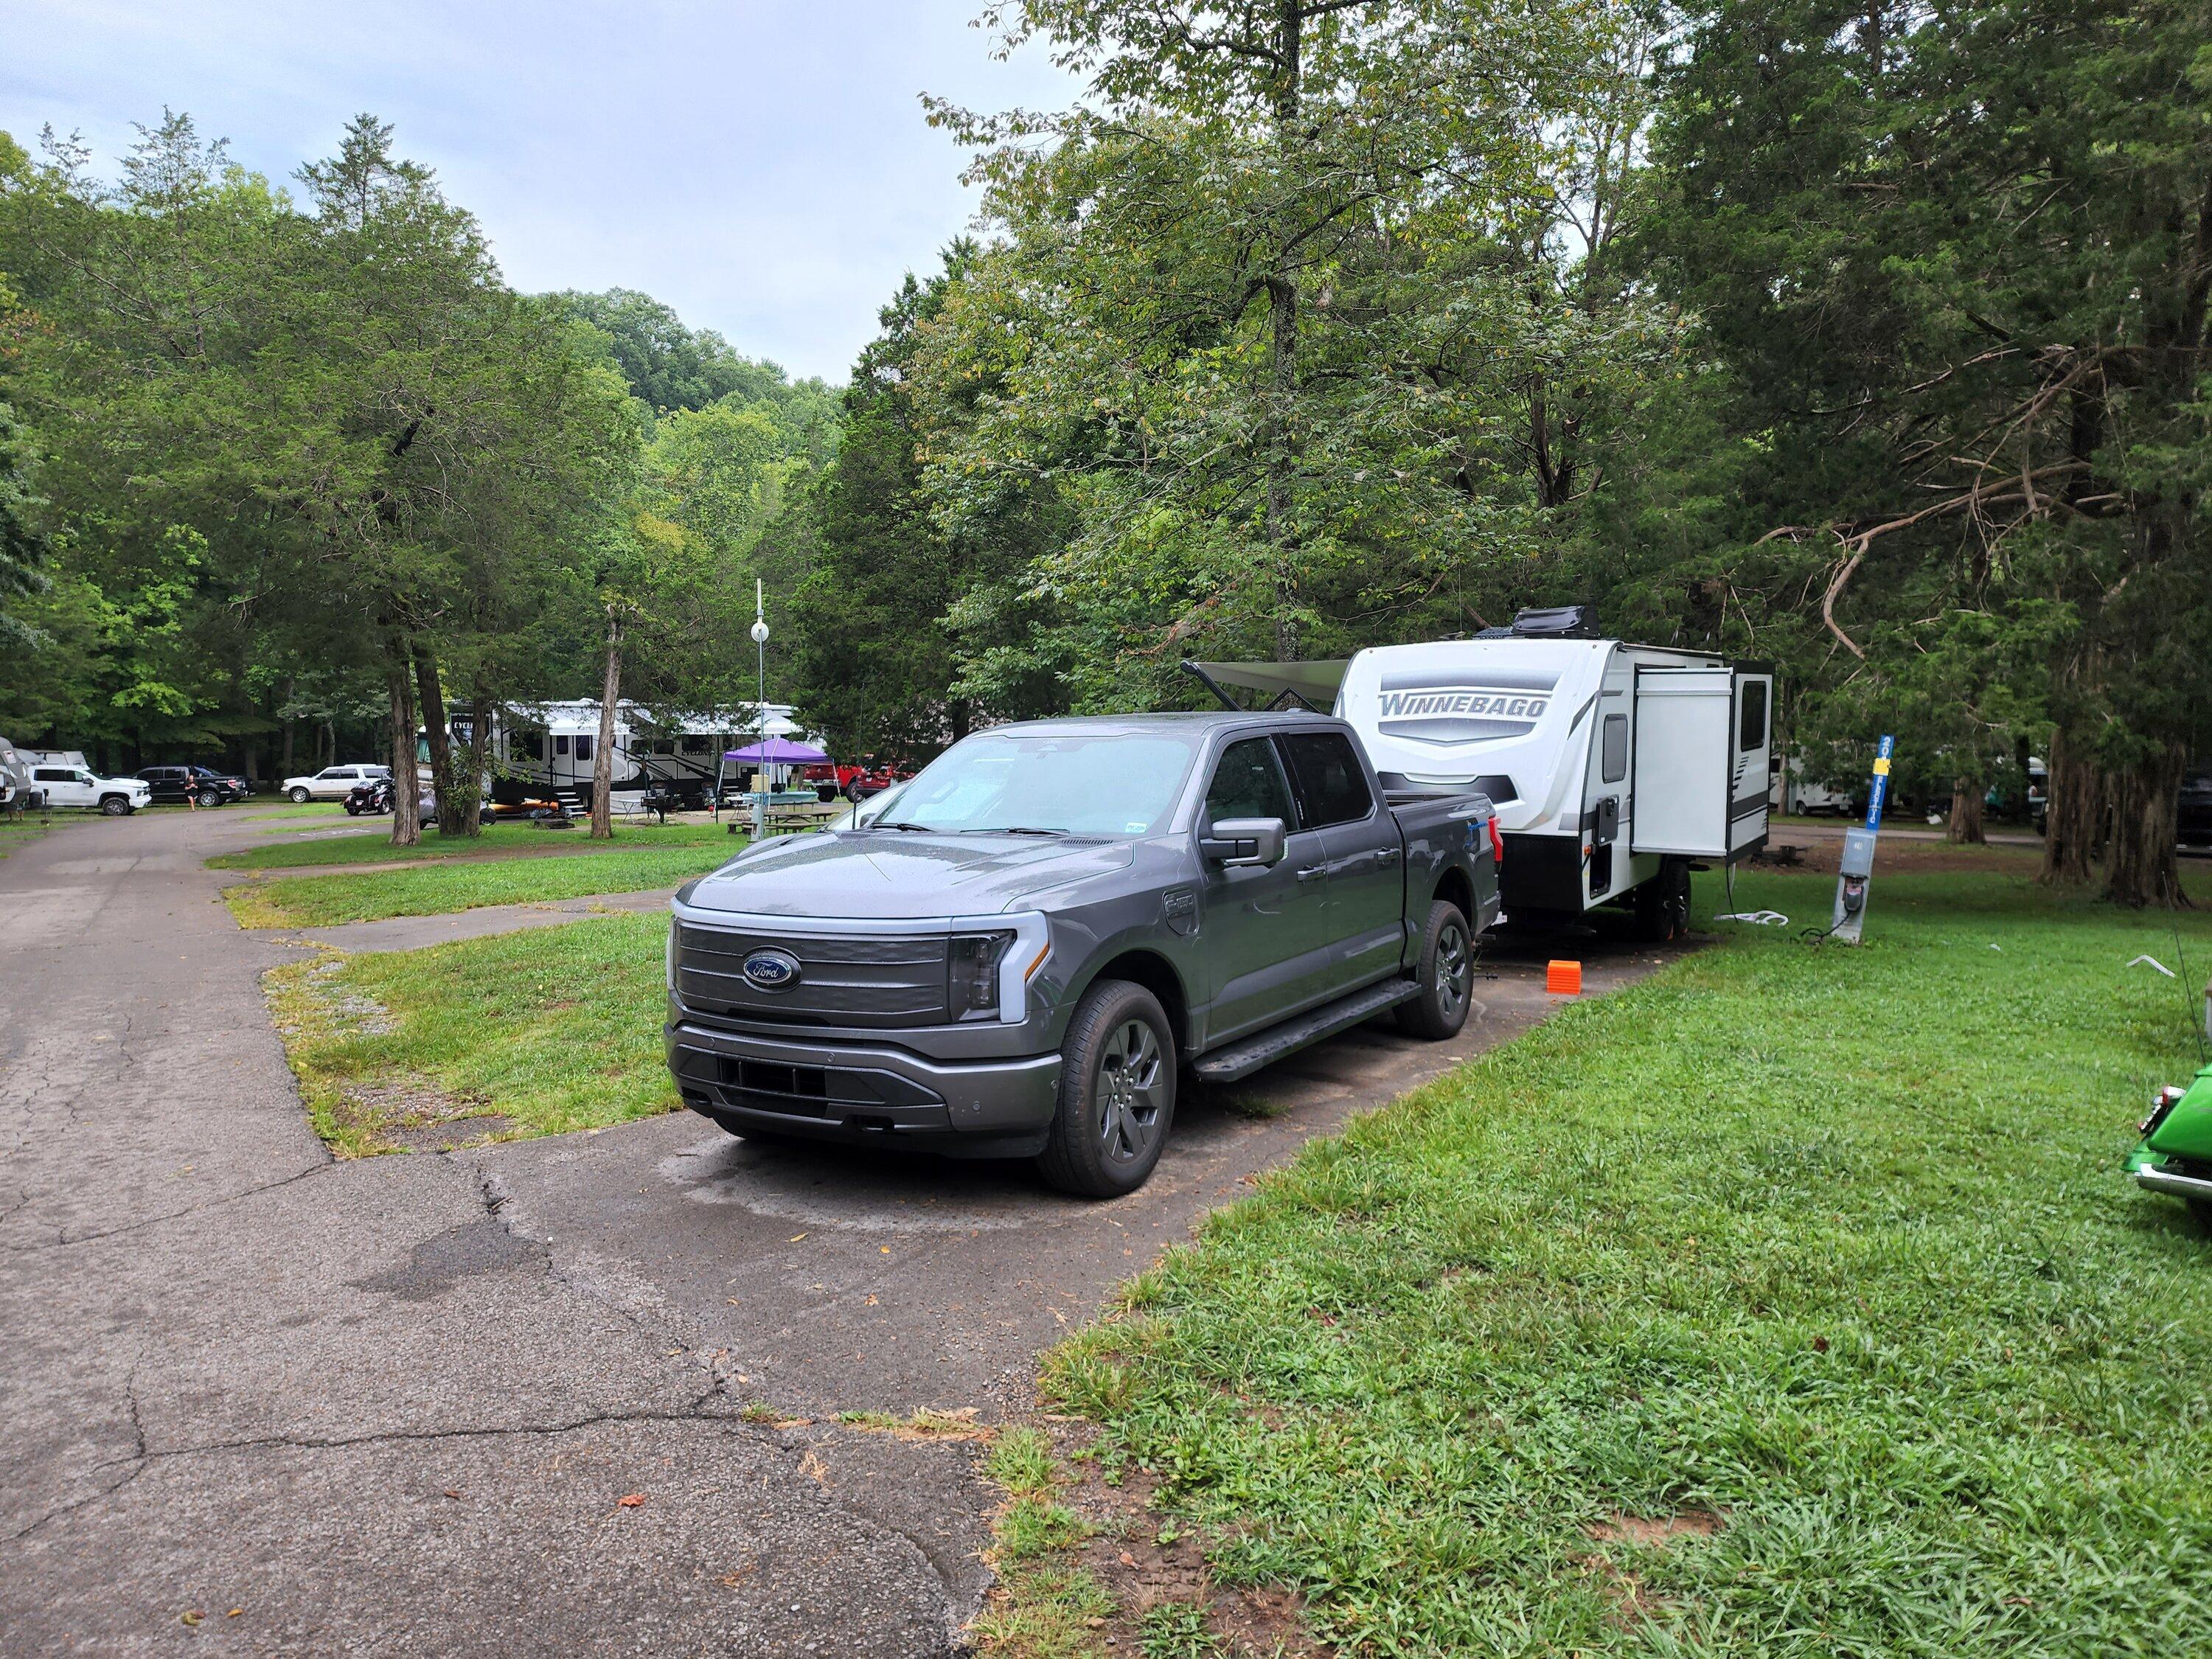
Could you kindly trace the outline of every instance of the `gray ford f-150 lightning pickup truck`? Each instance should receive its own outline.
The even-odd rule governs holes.
[[[1497,840],[1488,799],[1460,791],[1384,791],[1350,726],[1319,714],[1222,713],[1061,719],[994,728],[962,739],[908,784],[890,810],[862,828],[763,841],[677,895],[668,953],[667,1058],[685,1103],[741,1136],[908,1144],[954,1155],[1032,1158],[1054,1185],[1099,1197],[1133,1191],[1151,1173],[1172,1121],[1180,1067],[1224,1081],[1389,1009],[1413,1033],[1441,1039],[1459,1030],[1470,1006],[1474,939],[1498,916]]]

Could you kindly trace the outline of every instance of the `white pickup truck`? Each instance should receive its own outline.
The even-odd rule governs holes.
[[[46,806],[94,810],[107,816],[126,816],[149,803],[150,787],[139,778],[102,778],[81,767],[40,766],[33,768],[33,787],[43,793]]]

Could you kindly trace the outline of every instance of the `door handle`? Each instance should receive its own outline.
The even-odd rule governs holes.
[[[1376,851],[1373,855],[1375,863],[1379,866],[1388,866],[1395,862],[1401,854],[1398,848],[1382,848]]]
[[[1299,882],[1304,883],[1321,878],[1326,872],[1325,866],[1317,865],[1298,868],[1296,873],[1297,878]]]

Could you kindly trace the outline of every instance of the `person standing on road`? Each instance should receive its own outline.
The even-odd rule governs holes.
[[[197,797],[198,791],[196,781],[188,771],[185,776],[184,802],[189,812],[198,811]]]

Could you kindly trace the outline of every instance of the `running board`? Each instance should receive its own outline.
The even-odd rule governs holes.
[[[1238,1080],[1303,1048],[1365,1021],[1419,994],[1419,984],[1410,980],[1391,978],[1231,1046],[1205,1054],[1192,1064],[1193,1073],[1208,1082],[1223,1083]]]

